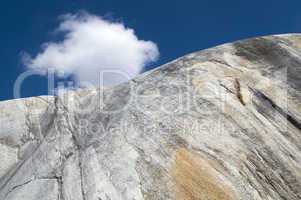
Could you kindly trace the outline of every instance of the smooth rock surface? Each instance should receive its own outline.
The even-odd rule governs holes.
[[[190,54],[142,75],[129,82],[112,88],[84,90],[68,92],[57,97],[38,97],[0,102],[0,200],[7,200],[167,200],[301,200],[301,34],[287,34],[250,39],[220,46]]]

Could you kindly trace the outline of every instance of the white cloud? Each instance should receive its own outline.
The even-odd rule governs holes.
[[[29,69],[35,70],[43,74],[50,69],[56,72],[62,72],[74,75],[81,83],[88,82],[95,84],[99,84],[100,72],[104,72],[105,84],[116,84],[121,82],[126,78],[131,78],[140,73],[145,65],[156,60],[159,55],[158,48],[156,44],[150,41],[139,40],[135,34],[134,30],[126,27],[121,23],[111,22],[97,16],[86,13],[81,14],[73,15],[70,14],[63,16],[61,23],[58,28],[58,31],[64,34],[64,39],[60,42],[51,42],[43,44],[43,50],[33,58],[29,55],[25,56],[24,63]],[[107,72],[109,69],[110,73]]]

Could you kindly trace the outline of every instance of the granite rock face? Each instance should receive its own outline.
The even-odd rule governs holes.
[[[287,34],[250,39],[220,46],[185,56],[142,75],[129,82],[112,88],[66,92],[56,97],[47,96],[8,101],[0,103],[0,200],[172,200],[301,200],[301,34]]]

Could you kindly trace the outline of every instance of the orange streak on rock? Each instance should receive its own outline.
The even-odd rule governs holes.
[[[233,191],[230,186],[226,185],[223,181],[218,178],[219,173],[215,169],[210,162],[200,157],[198,154],[189,152],[189,151],[183,148],[178,150],[176,154],[174,163],[172,167],[172,176],[175,182],[176,199],[181,200],[232,200],[236,199]]]

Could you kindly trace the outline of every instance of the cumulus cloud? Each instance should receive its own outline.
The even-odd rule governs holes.
[[[50,69],[56,72],[61,72],[73,75],[82,83],[87,82],[95,84],[101,83],[108,84],[116,84],[126,80],[135,76],[141,72],[144,66],[151,62],[155,62],[159,55],[158,46],[153,42],[149,41],[139,40],[133,29],[126,27],[123,23],[109,21],[97,16],[85,13],[73,15],[70,14],[63,16],[57,31],[64,34],[64,39],[59,42],[49,42],[42,45],[42,50],[34,57],[26,55],[23,60],[26,67],[44,74]],[[103,74],[104,79],[101,78]]]

